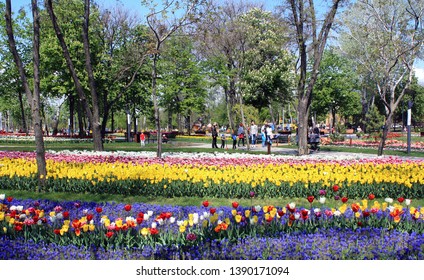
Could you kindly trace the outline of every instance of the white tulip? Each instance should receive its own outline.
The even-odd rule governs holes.
[[[0,200],[4,200],[5,198],[5,194],[0,194]]]
[[[411,199],[405,199],[405,203],[408,207],[411,203]]]
[[[389,203],[393,203],[393,199],[391,198],[385,198],[385,202]]]
[[[320,203],[323,204],[325,203],[326,199],[325,197],[320,197],[319,200]]]

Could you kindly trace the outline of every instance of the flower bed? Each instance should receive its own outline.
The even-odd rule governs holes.
[[[284,206],[254,206],[244,207],[234,201],[230,207],[214,207],[206,201],[199,207],[157,206],[159,205],[106,203],[58,202],[43,200],[17,200],[0,193],[0,259],[423,259],[424,223],[424,207],[409,207],[406,199],[399,204],[388,198],[386,203],[371,202],[367,200],[350,204],[342,201],[336,209],[322,208],[297,208],[294,203],[288,203]]]
[[[194,154],[190,159],[179,154],[171,155],[159,159],[147,153],[66,153],[47,153],[47,174],[45,191],[72,192],[174,197],[189,196],[210,197],[247,198],[253,189],[258,197],[305,197],[312,194],[317,194],[319,190],[324,189],[331,191],[332,185],[338,185],[341,189],[337,195],[360,198],[366,198],[371,192],[377,197],[392,197],[403,196],[413,198],[424,198],[424,161],[406,161],[399,158],[387,157],[389,158],[328,160],[277,156],[271,157],[267,156],[241,155]],[[35,190],[37,183],[35,153],[13,152],[0,152],[0,188],[8,189]]]
[[[43,139],[45,143],[92,143],[93,141],[91,137],[81,138],[77,137],[63,136],[44,136]],[[34,136],[16,135],[8,135],[4,136],[0,136],[0,143],[10,143],[8,144],[19,143],[28,144],[35,143],[35,139]]]
[[[323,144],[328,145],[343,146],[347,147],[368,148],[378,148],[379,141],[366,140],[348,139],[347,140],[341,141],[324,142]],[[407,142],[391,138],[386,141],[385,145],[385,149],[394,150],[407,150]],[[416,141],[411,143],[411,150],[413,151],[424,152],[424,142],[418,142]]]

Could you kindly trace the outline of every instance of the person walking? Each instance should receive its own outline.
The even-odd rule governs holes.
[[[215,122],[212,128],[212,148],[218,148],[217,143],[218,132],[217,129],[217,125]]]
[[[256,147],[256,142],[258,131],[258,127],[252,119],[251,123],[250,132],[251,143],[253,147]]]
[[[245,146],[245,142],[244,141],[245,135],[244,128],[242,123],[240,123],[237,133],[238,139],[239,137],[238,143],[238,147],[240,147],[240,140],[242,143],[243,148]]]
[[[224,149],[226,145],[226,138],[225,134],[222,134],[221,137],[221,149]]]
[[[146,137],[143,131],[140,135],[140,141],[141,147],[145,146],[145,137]]]
[[[231,136],[233,141],[233,145],[232,149],[237,149],[237,135],[235,131],[234,130],[232,136]]]
[[[261,133],[262,147],[264,148],[266,144],[266,122],[264,122],[263,126],[261,128]]]

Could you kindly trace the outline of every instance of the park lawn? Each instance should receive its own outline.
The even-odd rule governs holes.
[[[55,201],[72,201],[91,202],[102,203],[106,202],[127,203],[143,203],[157,205],[193,206],[198,206],[202,205],[203,201],[208,200],[210,204],[216,207],[223,206],[229,206],[236,200],[242,207],[248,207],[258,205],[272,205],[276,207],[282,207],[292,202],[296,203],[297,207],[311,208],[311,204],[307,200],[307,198],[292,198],[288,197],[270,198],[255,198],[249,199],[231,198],[189,197],[153,197],[131,196],[104,194],[67,193],[60,192],[44,193],[31,192],[20,190],[10,190],[0,189],[0,194],[4,194],[18,199],[26,199],[41,200],[45,199]],[[316,199],[312,204],[312,208],[323,208],[321,207],[337,208],[341,206],[343,202],[328,197],[323,205]],[[421,207],[424,203],[424,199],[413,199],[410,206],[415,207]],[[349,199],[349,204],[354,203],[360,203],[362,199]],[[385,199],[374,199],[382,204]]]

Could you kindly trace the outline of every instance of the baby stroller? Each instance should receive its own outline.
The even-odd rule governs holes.
[[[310,145],[310,149],[313,151],[319,151],[320,149],[319,145],[320,143],[320,136],[319,132],[317,133],[316,134],[314,130],[314,133],[310,134],[308,138],[308,144]]]

